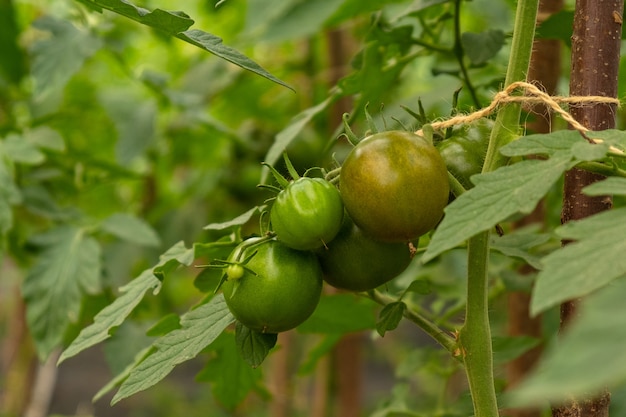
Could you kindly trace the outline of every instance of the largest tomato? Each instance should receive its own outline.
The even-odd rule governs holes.
[[[241,251],[240,259],[247,259],[251,254],[255,253],[243,268],[229,271],[229,278],[222,286],[226,302],[232,314],[245,326],[256,331],[266,333],[276,333],[288,330],[297,326],[309,317],[315,309],[319,301],[322,287],[322,272],[315,255],[311,252],[294,250],[275,240],[271,240],[244,248],[237,247],[234,252]]]
[[[340,177],[340,190],[346,209],[355,223],[369,235],[382,241],[410,241],[424,234],[435,227],[442,217],[444,208],[448,202],[449,186],[446,165],[436,148],[428,141],[422,137],[412,133],[403,131],[389,131],[375,134],[364,139],[351,151],[342,165]]]

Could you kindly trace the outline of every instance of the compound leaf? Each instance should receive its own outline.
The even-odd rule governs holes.
[[[27,307],[27,321],[40,358],[46,358],[53,349],[61,344],[63,336],[70,324],[76,321],[79,317],[83,293],[95,294],[100,290],[101,250],[96,240],[86,234],[85,230],[68,226],[62,226],[34,238],[33,243],[43,248],[41,255],[26,277],[22,287],[22,291]]]
[[[132,369],[128,377],[123,383],[111,402],[112,405],[129,396],[153,386],[169,374],[175,366],[193,358],[202,350],[209,345],[231,324],[235,321],[226,304],[223,295],[219,294],[213,298],[209,302],[187,312],[181,318],[181,328],[173,331],[160,338],[153,344],[155,351],[142,362]]]
[[[473,176],[472,181],[476,183],[475,187],[460,196],[445,209],[444,219],[438,227],[422,259],[425,263],[443,252],[454,247],[480,232],[488,230],[516,213],[529,214],[539,201],[566,170],[574,165],[570,152],[561,152],[546,160],[527,160],[487,173]]]
[[[114,213],[108,217],[102,222],[101,227],[103,230],[127,241],[146,246],[154,247],[160,245],[160,239],[158,235],[151,226],[141,219],[133,215],[125,213]]]
[[[572,221],[557,229],[558,235],[565,239],[577,240],[551,253],[542,259],[544,268],[537,276],[531,303],[531,314],[535,315],[561,302],[588,294],[604,286],[611,281],[626,274],[626,258],[624,254],[626,247],[626,242],[623,238],[626,234],[626,208],[613,209],[578,221]]]
[[[235,340],[238,348],[244,360],[252,367],[258,367],[276,344],[277,338],[277,334],[260,333],[250,329],[238,322],[236,326]]]

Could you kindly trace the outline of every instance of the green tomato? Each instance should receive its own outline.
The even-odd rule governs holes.
[[[346,210],[356,224],[375,240],[408,242],[419,237],[434,228],[442,218],[444,208],[448,202],[449,184],[445,163],[436,148],[424,138],[409,132],[399,131],[389,131],[375,134],[364,139],[351,151],[342,165],[340,179],[340,189]]]
[[[222,288],[228,307],[237,320],[250,329],[264,333],[277,333],[294,328],[308,318],[314,311],[320,299],[322,287],[322,271],[314,253],[294,250],[275,240],[270,240],[242,249],[242,259],[249,257],[252,253],[257,252],[246,264],[241,277],[235,280],[229,279],[223,283]]]
[[[329,245],[327,249],[323,248],[317,251],[318,256],[324,275],[324,280],[329,284],[337,288],[353,291],[366,291],[379,287],[399,275],[409,264],[412,258],[409,246],[405,243],[376,241],[368,236],[347,216],[339,233]]]
[[[473,188],[473,184],[470,179],[472,175],[479,174],[482,170],[489,142],[490,133],[493,127],[493,122],[488,119],[481,119],[480,121],[470,126],[464,126],[454,130],[451,136],[438,144],[437,147],[446,164],[448,171],[467,189]]]
[[[278,239],[286,245],[294,249],[303,250],[311,250],[325,245],[333,239],[340,229],[344,211],[341,197],[336,187],[324,179],[317,178],[302,177],[288,184],[286,188],[279,193],[270,211],[270,217],[273,229]]]

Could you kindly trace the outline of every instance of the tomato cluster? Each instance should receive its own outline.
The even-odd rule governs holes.
[[[258,332],[275,333],[296,327],[312,314],[320,298],[323,280],[334,287],[351,291],[368,291],[383,285],[401,273],[411,263],[413,243],[422,235],[433,229],[441,219],[448,200],[449,186],[446,164],[433,144],[422,137],[409,132],[392,131],[370,135],[358,143],[347,156],[340,170],[338,190],[333,179],[299,177],[291,165],[292,181],[288,181],[274,170],[272,170],[281,187],[270,209],[270,231],[263,237],[250,238],[239,245],[225,263],[225,281],[222,286],[226,302],[234,316],[245,326]]]

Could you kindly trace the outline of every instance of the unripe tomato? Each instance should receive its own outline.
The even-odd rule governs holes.
[[[448,170],[461,184],[465,189],[469,189],[473,187],[470,177],[481,172],[484,162],[489,142],[490,133],[493,127],[493,121],[486,119],[481,119],[480,121],[469,126],[464,126],[457,128],[449,138],[445,139],[436,146],[444,160]]]
[[[340,177],[340,189],[346,210],[357,225],[376,240],[408,242],[424,234],[435,227],[442,217],[444,208],[448,202],[449,184],[445,163],[436,148],[423,137],[404,131],[390,131],[375,134],[364,139],[351,151],[342,165]]]
[[[243,275],[238,279],[225,281],[222,288],[228,307],[237,320],[250,329],[265,333],[278,333],[296,327],[311,315],[319,302],[322,288],[322,272],[314,253],[294,250],[275,240],[271,240],[243,249],[242,259],[257,251],[255,255],[246,263]]]
[[[286,188],[279,193],[270,211],[270,217],[273,229],[278,239],[286,245],[294,249],[303,250],[310,250],[323,246],[332,240],[340,229],[344,211],[342,199],[336,187],[324,179],[318,178],[302,177],[289,183]]]
[[[329,284],[337,288],[354,291],[366,291],[379,287],[392,279],[404,271],[411,261],[410,249],[406,243],[396,242],[385,242],[377,241],[364,234],[362,230],[356,226],[350,218],[346,216],[340,232],[329,245],[327,249],[321,248],[317,252],[324,275],[324,280]]]

